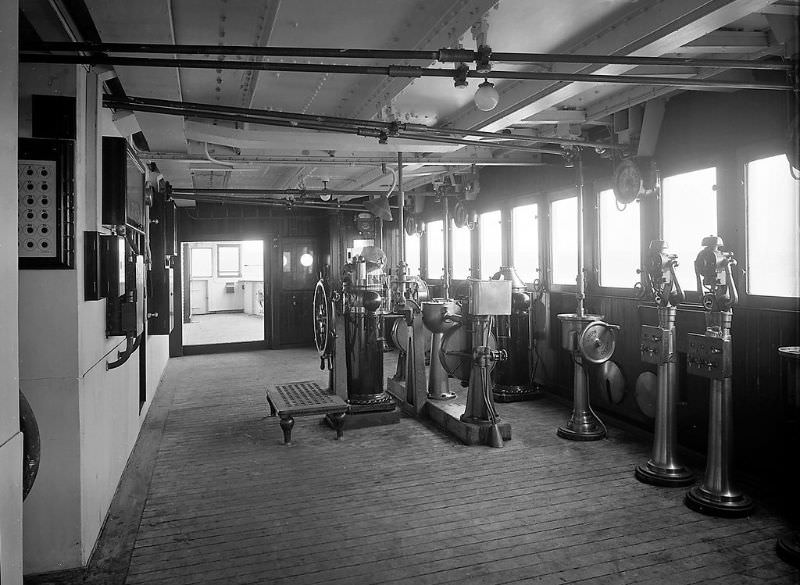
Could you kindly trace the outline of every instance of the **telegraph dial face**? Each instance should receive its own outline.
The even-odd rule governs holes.
[[[632,159],[624,159],[617,167],[615,174],[613,191],[618,202],[622,204],[630,204],[643,194],[643,176],[638,164]]]
[[[595,321],[588,324],[580,336],[578,345],[583,358],[592,363],[596,364],[600,364],[605,362],[611,358],[614,352],[616,340],[615,330],[606,323],[599,321]]]

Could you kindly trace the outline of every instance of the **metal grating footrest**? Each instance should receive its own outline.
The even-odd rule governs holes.
[[[267,387],[267,399],[279,415],[300,416],[304,415],[338,413],[345,412],[348,404],[340,397],[321,388],[318,383],[311,381],[301,381]]]
[[[317,383],[313,382],[296,382],[294,383],[276,385],[275,389],[278,395],[288,406],[293,407],[312,406],[328,404],[334,404],[334,396],[323,391]]]

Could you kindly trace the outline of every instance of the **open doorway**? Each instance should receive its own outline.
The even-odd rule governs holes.
[[[265,341],[264,319],[266,306],[264,286],[264,247],[262,239],[242,241],[220,241],[188,242],[183,244],[184,277],[183,290],[183,346],[211,345]]]

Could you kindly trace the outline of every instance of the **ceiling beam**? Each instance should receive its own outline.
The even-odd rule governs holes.
[[[276,19],[280,6],[280,0],[265,0],[262,16],[257,26],[256,37],[253,43],[255,47],[264,47],[268,45],[275,25]],[[241,85],[242,90],[241,103],[242,107],[251,108],[256,88],[258,85],[259,70],[243,71]],[[252,60],[260,61],[263,59],[259,57]]]
[[[415,50],[443,47],[453,47],[460,37],[466,33],[482,16],[496,4],[498,0],[453,0],[447,8],[442,11],[438,19],[431,21],[431,25],[411,48]],[[414,81],[409,78],[380,79],[371,83],[369,88],[360,93],[366,97],[352,109],[350,113],[351,117],[370,118],[376,114],[380,104],[388,104],[404,89]]]
[[[669,2],[651,1],[642,5],[624,17],[599,31],[594,31],[581,41],[559,49],[560,52],[657,56],[675,52],[681,47],[751,13],[756,12],[771,4],[774,0],[673,0]],[[558,105],[588,90],[589,86],[583,83],[551,82],[512,82],[502,87],[500,102],[503,107],[489,114],[478,111],[471,105],[445,121],[446,125],[493,131],[498,131]],[[559,64],[553,67],[553,72],[570,73],[590,73],[620,75],[632,69],[632,65],[583,65]]]
[[[769,35],[765,32],[739,31],[723,31],[717,30],[692,41],[680,47],[676,52],[680,54],[709,54],[750,53],[764,50],[770,46]]]

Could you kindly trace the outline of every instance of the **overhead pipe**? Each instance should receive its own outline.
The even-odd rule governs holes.
[[[116,107],[139,111],[169,115],[186,115],[195,117],[291,128],[297,128],[329,132],[336,132],[377,138],[381,141],[386,140],[390,137],[384,132],[378,129],[316,123],[301,122],[240,114],[229,114],[207,110],[184,110],[178,107],[174,108],[130,103],[104,99],[104,106],[111,108]],[[419,133],[399,133],[391,138],[408,139],[437,143],[447,143],[496,149],[517,150],[546,154],[563,155],[560,150],[548,149],[526,145],[491,143],[465,139],[441,137]]]
[[[178,193],[172,192],[175,198],[192,200],[200,202],[234,204],[280,207],[285,208],[294,208],[321,209],[338,211],[357,212],[363,212],[367,210],[362,206],[350,205],[334,203],[326,203],[322,202],[316,203],[308,201],[297,201],[253,197],[243,198],[234,196],[208,195],[195,193],[189,190]]]
[[[58,42],[26,43],[21,50],[26,51],[102,52],[169,54],[218,55],[288,58],[312,58],[339,59],[414,60],[437,61],[445,63],[464,62],[474,62],[485,56],[478,51],[462,49],[413,50],[277,47],[260,47],[237,45],[226,46],[193,44],[126,43]],[[698,67],[790,71],[794,68],[791,62],[770,63],[739,59],[682,58],[612,55],[519,53],[490,51],[489,58],[494,62],[537,63],[611,64]]]
[[[397,158],[397,182],[398,204],[398,211],[399,243],[399,259],[401,264],[405,264],[406,260],[405,223],[405,196],[403,178],[403,154],[398,151]]]
[[[175,115],[186,115],[284,127],[348,133],[383,140],[390,138],[403,138],[424,141],[513,150],[523,150],[544,154],[563,155],[561,150],[522,145],[499,143],[491,143],[469,139],[444,137],[438,135],[449,131],[445,129],[435,129],[422,125],[412,125],[416,132],[405,130],[401,125],[365,120],[317,116],[292,113],[282,116],[280,112],[272,112],[260,110],[193,103],[176,102],[143,98],[135,98],[128,100],[105,97],[103,103],[106,107]],[[455,130],[452,134],[488,136],[495,139],[512,140],[521,140],[540,143],[550,140],[509,134],[462,130]],[[609,148],[605,143],[589,143],[596,148]],[[562,140],[571,145],[576,145],[574,141]],[[559,138],[555,142],[562,142]]]
[[[625,147],[620,145],[552,137],[547,138],[503,132],[490,132],[453,128],[439,128],[418,124],[382,121],[289,112],[283,112],[189,102],[137,97],[129,97],[123,99],[109,97],[104,101],[119,108],[124,108],[131,104],[139,104],[166,107],[183,108],[199,111],[219,111],[224,113],[250,115],[261,117],[318,123],[328,123],[346,125],[350,124],[392,132],[403,130],[441,133],[465,136],[474,136],[506,140],[514,140],[538,143],[547,142],[547,143],[610,149],[621,149]]]
[[[416,66],[399,65],[379,66],[366,66],[319,64],[279,63],[259,61],[233,61],[202,59],[129,57],[113,57],[105,55],[63,55],[20,52],[20,63],[48,63],[177,68],[250,70],[309,73],[324,73],[385,76],[403,78],[437,77],[442,78],[453,78],[453,71],[448,69],[432,69]],[[463,73],[468,78],[482,78],[563,82],[581,82],[672,87],[687,89],[697,88],[726,90],[737,89],[766,90],[793,90],[793,85],[788,82],[765,83],[724,81],[709,79],[686,79],[662,77],[519,71],[492,71],[488,74],[470,70]]]
[[[293,166],[306,166],[310,165],[327,166],[347,166],[354,167],[395,163],[395,156],[372,156],[353,158],[344,158],[313,156],[304,157],[299,156],[245,155],[217,155],[217,159],[241,164]],[[411,164],[422,166],[518,166],[526,167],[533,166],[542,166],[546,163],[534,161],[511,160],[505,161],[503,159],[493,160],[462,157],[451,159],[422,158],[414,156],[404,164]],[[149,160],[158,160],[188,163],[208,163],[204,157],[193,157],[184,152],[150,151],[140,155]]]
[[[253,196],[266,195],[289,196],[316,196],[322,194],[331,194],[333,197],[344,196],[370,197],[375,196],[384,195],[385,191],[330,190],[326,189],[261,189],[239,188],[235,189],[215,188],[173,188],[173,194],[187,192],[191,192],[199,194],[223,194],[234,193],[240,196]]]

